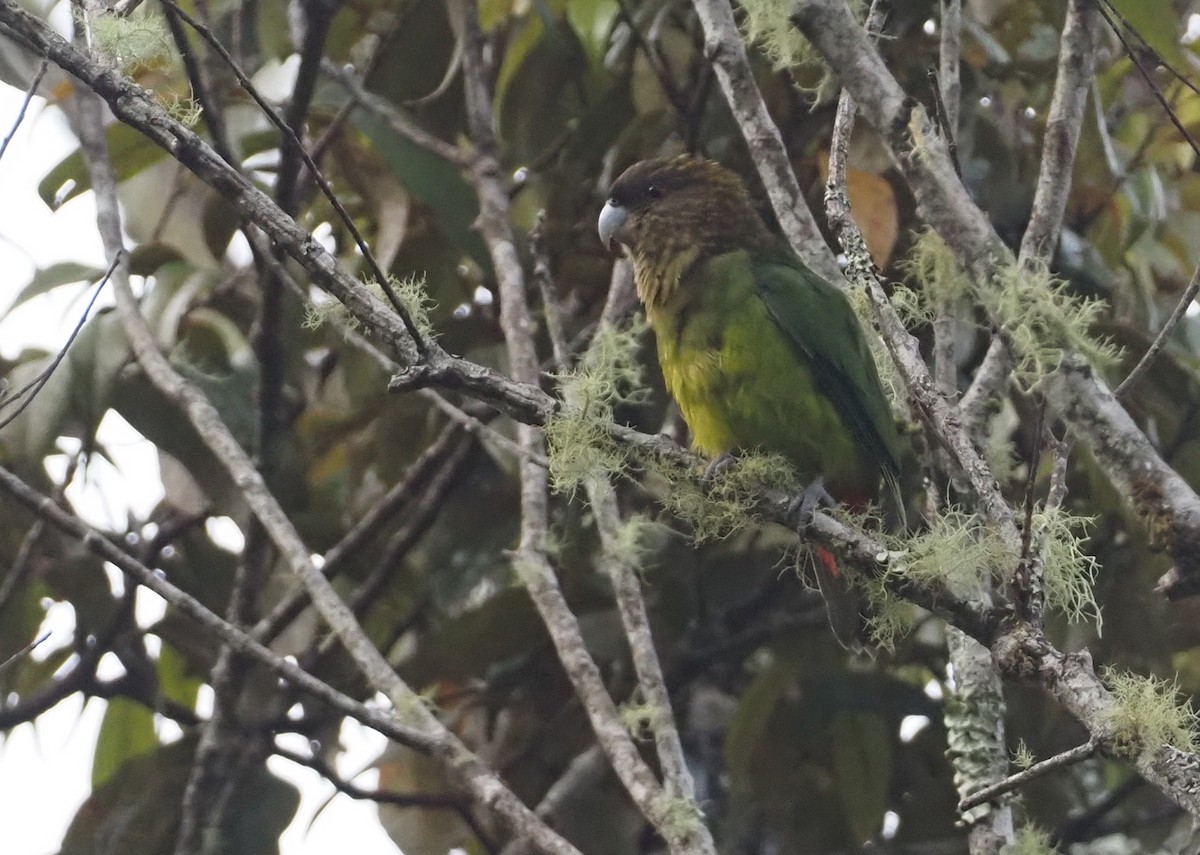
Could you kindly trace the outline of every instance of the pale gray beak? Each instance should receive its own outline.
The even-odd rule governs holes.
[[[627,220],[627,212],[624,207],[615,204],[610,200],[605,205],[600,214],[598,222],[598,231],[601,242],[610,251],[618,251],[614,244],[626,243],[628,236],[625,227]]]

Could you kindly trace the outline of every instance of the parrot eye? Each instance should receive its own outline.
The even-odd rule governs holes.
[[[654,199],[659,199],[664,195],[664,191],[659,185],[648,185],[647,192],[648,196]]]

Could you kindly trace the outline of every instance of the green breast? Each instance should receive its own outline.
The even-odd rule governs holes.
[[[730,451],[761,450],[778,453],[790,460],[806,479],[822,475],[833,493],[875,495],[879,480],[879,469],[859,447],[833,401],[822,392],[812,364],[787,339],[757,294],[747,255],[742,251],[706,261],[702,271],[692,271],[670,305],[649,309],[648,316],[656,334],[660,361],[668,390],[677,401],[693,434],[695,448],[711,457]]]

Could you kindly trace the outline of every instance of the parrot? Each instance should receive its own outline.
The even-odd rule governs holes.
[[[881,484],[887,484],[899,511],[902,439],[863,331],[845,293],[807,266],[761,219],[740,176],[711,160],[685,155],[639,161],[623,172],[612,185],[598,220],[599,238],[608,250],[631,257],[637,294],[653,332],[663,377],[689,428],[694,449],[717,463],[745,451],[779,453],[812,483],[804,492],[801,520],[820,503],[836,501],[860,510],[878,497]],[[857,608],[830,596],[848,588],[831,553],[818,548],[818,583],[826,597],[835,634],[844,645],[860,622]]]

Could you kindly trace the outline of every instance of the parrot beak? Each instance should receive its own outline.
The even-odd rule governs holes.
[[[629,236],[626,228],[627,218],[627,212],[625,208],[610,201],[605,204],[600,214],[598,222],[598,231],[601,242],[611,252],[622,255],[619,245],[628,242]]]

